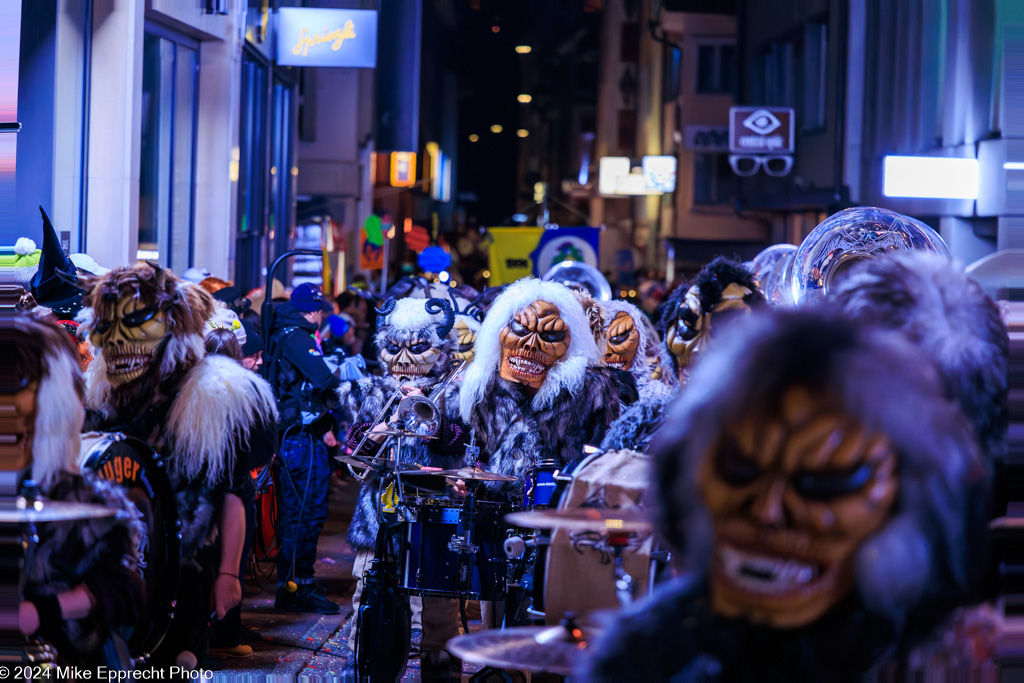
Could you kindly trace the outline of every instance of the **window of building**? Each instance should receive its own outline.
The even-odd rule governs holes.
[[[812,22],[805,25],[803,46],[802,75],[802,94],[800,111],[797,119],[803,131],[813,131],[825,129],[826,68],[827,60],[827,27],[825,23]]]
[[[682,51],[678,48],[666,46],[664,53],[664,62],[663,73],[664,77],[663,90],[663,101],[668,102],[674,101],[679,95],[681,80]]]
[[[238,167],[238,191],[236,265],[236,282],[244,289],[258,286],[262,281],[261,264],[266,262],[266,245],[264,239],[267,225],[267,178],[269,174],[267,114],[269,67],[256,50],[249,49],[248,43],[243,52],[241,82],[241,101]]]
[[[144,39],[140,171],[138,257],[153,260],[181,272],[192,265],[195,194],[195,152],[198,103],[199,43],[160,26],[147,24]]]
[[[700,43],[697,47],[697,76],[696,93],[701,94],[733,94],[735,90],[737,62],[735,45],[730,42],[722,42]]]
[[[726,205],[732,202],[733,174],[728,162],[728,156],[724,154],[699,153],[694,155],[694,172],[693,205]]]

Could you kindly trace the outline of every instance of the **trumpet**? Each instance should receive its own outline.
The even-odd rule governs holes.
[[[397,400],[398,405],[388,422],[395,428],[385,431],[388,436],[411,437],[426,439],[435,438],[441,427],[441,411],[430,397],[435,395],[440,396],[448,385],[457,378],[467,363],[463,358],[453,362],[452,367],[439,383],[432,387],[427,395],[405,395],[401,387],[394,391],[373,421],[374,427],[385,422],[386,417]],[[351,455],[357,457],[373,431],[372,427],[365,434]],[[364,479],[367,475],[368,470],[361,476],[349,467],[350,472],[359,479]]]

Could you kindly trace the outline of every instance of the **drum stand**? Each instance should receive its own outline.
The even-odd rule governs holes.
[[[614,558],[614,572],[616,596],[621,606],[626,607],[634,601],[635,586],[632,576],[625,571],[624,562],[624,552],[628,547],[632,533],[625,533],[609,532],[608,537],[608,545],[612,549]]]

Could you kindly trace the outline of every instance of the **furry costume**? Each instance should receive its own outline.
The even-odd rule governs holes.
[[[635,386],[628,373],[600,366],[601,358],[585,311],[569,288],[556,283],[525,279],[513,284],[495,300],[478,335],[476,359],[467,372],[462,388],[461,415],[481,439],[482,461],[487,470],[516,477],[521,482],[526,471],[541,461],[549,459],[564,464],[583,456],[583,445],[599,443],[609,425],[619,416],[622,404],[636,400]],[[501,378],[499,371],[502,355],[501,333],[516,313],[536,301],[544,301],[556,306],[570,333],[568,351],[547,372],[543,383],[531,398],[523,385]]]
[[[944,399],[938,377],[917,351],[896,335],[873,332],[844,319],[812,311],[753,318],[702,361],[655,446],[654,493],[657,527],[681,565],[693,572],[627,609],[591,649],[593,655],[578,672],[581,680],[664,680],[675,674],[686,678],[709,674],[729,679],[833,680],[860,674],[903,654],[960,605],[975,597],[984,568],[987,527],[986,492],[991,474],[956,406]],[[779,628],[721,615],[710,606],[707,579],[711,574],[712,549],[720,553],[712,516],[698,482],[731,451],[721,448],[723,435],[748,416],[781,414],[780,399],[794,386],[829,397],[860,423],[884,435],[895,450],[899,485],[888,519],[859,545],[851,559],[854,583],[849,593],[817,619],[794,628]],[[780,533],[791,533],[788,520],[778,520]]]
[[[449,444],[459,440],[461,432],[458,426],[459,387],[457,381],[449,383],[442,396],[432,395],[431,390],[451,369],[451,353],[457,342],[451,319],[453,314],[447,303],[437,299],[408,298],[397,301],[389,299],[380,311],[376,344],[382,351],[389,343],[404,346],[426,340],[439,355],[427,374],[421,377],[404,379],[393,376],[385,362],[383,376],[371,376],[342,384],[339,390],[340,405],[339,410],[353,426],[350,430],[350,446],[356,445],[377,417],[389,397],[403,386],[416,386],[433,400],[441,412],[446,432],[441,439]],[[378,531],[378,505],[380,492],[377,479],[372,475],[363,482],[347,536],[349,543],[356,549],[373,549]],[[401,438],[401,462],[445,469],[459,466],[460,459],[435,452],[430,441],[411,437]],[[369,450],[365,445],[362,454],[367,455]],[[368,446],[377,446],[368,439]]]
[[[902,332],[934,363],[942,378],[948,397],[957,402],[972,424],[983,451],[995,461],[1005,460],[1008,422],[1009,338],[997,306],[961,268],[939,254],[913,251],[892,253],[859,262],[836,287],[829,301],[850,317]]]
[[[79,402],[84,390],[81,375],[70,341],[61,328],[25,317],[15,319],[16,339],[13,361],[18,379],[28,386],[37,381],[34,413],[28,440],[32,458],[32,474],[44,496],[55,501],[97,504],[118,510],[117,516],[36,525],[34,542],[26,547],[22,589],[27,600],[66,593],[84,585],[94,606],[89,616],[40,624],[40,634],[57,647],[62,661],[81,666],[119,666],[127,654],[105,652],[109,637],[133,626],[141,619],[145,599],[140,571],[140,540],[146,536],[138,511],[119,487],[109,484],[88,471],[79,473],[76,466],[85,411]]]
[[[146,375],[125,387],[113,387],[108,371],[106,355],[102,348],[87,372],[86,404],[93,412],[93,427],[108,431],[121,431],[144,440],[168,459],[170,477],[177,493],[182,523],[182,552],[185,557],[212,541],[211,531],[217,499],[222,492],[245,484],[237,479],[249,470],[238,454],[249,450],[250,438],[265,439],[278,418],[272,391],[266,381],[226,357],[204,357],[203,327],[214,311],[213,299],[205,291],[152,266],[144,265],[131,269],[119,268],[95,282],[85,302],[92,308],[83,315],[88,331],[95,339],[95,317],[110,316],[114,301],[127,294],[151,301],[168,310],[169,333]],[[134,405],[122,405],[117,394],[134,391],[134,384],[150,382],[154,388],[137,397]]]

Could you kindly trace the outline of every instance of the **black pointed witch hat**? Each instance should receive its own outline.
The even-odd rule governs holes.
[[[58,315],[74,315],[80,309],[83,291],[74,284],[77,278],[77,270],[70,258],[63,250],[56,232],[43,208],[39,206],[43,222],[43,242],[38,269],[30,283],[31,292],[38,303],[53,310]]]

